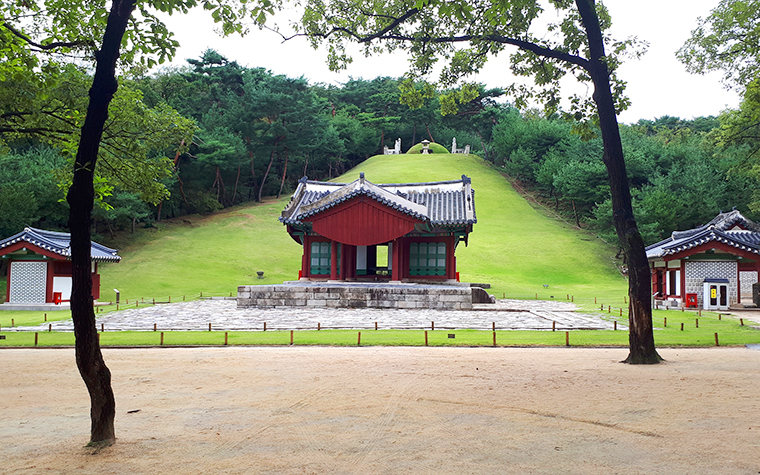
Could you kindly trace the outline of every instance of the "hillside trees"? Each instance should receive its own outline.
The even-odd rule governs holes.
[[[614,42],[604,34],[610,23],[606,9],[592,0],[557,0],[550,2],[561,19],[549,25],[548,30],[557,34],[558,40],[535,37],[529,27],[543,9],[538,2],[522,0],[506,2],[450,2],[420,0],[413,4],[406,2],[335,0],[309,0],[303,19],[304,32],[316,42],[324,40],[330,43],[330,65],[345,63],[345,41],[355,41],[366,45],[368,53],[376,43],[383,42],[389,50],[404,48],[411,54],[413,67],[419,74],[427,74],[439,56],[450,60],[440,77],[447,84],[482,67],[489,57],[501,52],[508,44],[519,48],[511,57],[512,71],[534,78],[536,84],[544,86],[537,97],[524,88],[517,101],[523,101],[532,96],[544,102],[549,110],[555,110],[559,103],[559,79],[567,74],[594,84],[593,101],[574,97],[572,111],[580,118],[585,114],[593,115],[598,121],[604,146],[603,160],[607,169],[612,196],[614,224],[629,267],[630,352],[626,363],[656,363],[661,360],[654,347],[649,297],[650,275],[643,242],[634,219],[616,113],[626,102],[622,95],[623,84],[616,78],[614,72],[620,56],[634,41]]]

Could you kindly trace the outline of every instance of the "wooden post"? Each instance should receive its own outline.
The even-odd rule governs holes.
[[[37,346],[38,344],[38,334],[39,333],[35,332],[34,342],[34,346]]]
[[[740,326],[744,326],[743,318],[740,318]]]
[[[571,296],[571,302],[574,302],[574,296]]]
[[[595,304],[597,304],[597,297],[595,297]]]
[[[428,346],[428,331],[426,331],[424,332],[425,342],[425,346]]]
[[[564,332],[566,333],[566,346],[570,347],[569,336],[569,331]]]
[[[15,320],[16,319],[12,318],[12,323],[11,327],[15,327]]]
[[[185,295],[183,295],[183,301],[185,301]]]
[[[157,331],[157,324],[155,323],[154,322],[153,329],[154,332]]]
[[[290,345],[293,345],[294,339],[294,332],[292,329],[290,332]]]
[[[555,331],[556,329],[556,321],[553,321],[552,324],[552,331]]]
[[[139,306],[139,301],[136,301],[135,304],[136,305],[135,308],[137,309]]]
[[[496,333],[497,332],[493,331],[493,346],[495,347],[497,346],[496,339]]]
[[[538,299],[537,292],[535,295],[535,299]]]
[[[265,322],[263,322],[263,331],[266,331],[267,329],[267,323]]]
[[[169,295],[168,299],[168,303],[171,303],[171,298]]]
[[[505,293],[503,293],[503,298],[505,298]]]
[[[47,313],[45,313],[44,316],[44,321],[47,321]]]
[[[616,332],[617,328],[617,321],[614,321],[614,326],[613,330],[615,330]]]
[[[317,330],[320,331],[321,329],[321,324],[319,321],[318,324]]]
[[[620,316],[622,317],[622,308],[620,308],[619,315]]]
[[[212,331],[212,325],[210,322],[208,325],[208,330],[209,332]]]
[[[164,343],[164,332],[162,332],[164,331],[160,332],[160,345],[162,346]]]
[[[226,347],[228,344],[228,332],[225,331],[224,344]]]
[[[119,309],[119,305],[117,302],[116,307],[117,312]]]
[[[722,320],[722,314],[720,313],[718,313],[718,320]]]
[[[492,322],[492,331],[495,331],[496,329],[496,327],[495,322]]]
[[[600,305],[600,311],[603,311],[603,305],[604,304]]]
[[[695,320],[695,327],[698,328],[699,328],[699,322],[698,318],[696,319]]]
[[[684,324],[682,321],[681,326],[681,331],[685,330],[684,329]]]
[[[664,325],[662,326],[667,327],[667,317],[664,317]]]
[[[611,306],[608,306],[608,313],[611,313]]]
[[[52,324],[49,324],[49,330],[47,331],[51,332],[52,330]]]
[[[155,305],[155,299],[154,297],[152,301],[153,305]],[[118,305],[117,306],[118,308]]]
[[[566,300],[569,300],[570,298],[569,294],[566,294]]]
[[[627,303],[627,296],[624,296],[624,303],[628,304]]]
[[[358,332],[357,342],[357,346],[361,346],[361,331]]]
[[[719,344],[718,333],[716,333],[718,332],[714,333],[715,341],[715,345],[718,346],[719,346]]]
[[[434,331],[434,321],[431,321],[431,331]]]
[[[104,332],[104,325],[105,324],[101,323],[101,332]]]
[[[378,330],[378,322],[376,321],[374,322],[375,328],[375,330]]]

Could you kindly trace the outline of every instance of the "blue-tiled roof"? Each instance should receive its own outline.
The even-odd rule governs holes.
[[[743,216],[739,211],[734,210],[730,212],[720,214],[707,224],[691,230],[673,232],[670,238],[661,241],[646,248],[648,259],[661,258],[676,254],[710,242],[719,242],[743,251],[760,255],[760,226]]]
[[[66,258],[70,258],[71,254],[70,245],[70,234],[66,233],[49,231],[27,227],[21,232],[0,241],[0,255],[3,254],[3,249],[13,244],[20,242],[26,242]],[[109,248],[95,242],[91,242],[91,256],[93,261],[102,262],[117,262],[121,260],[121,257],[117,255],[117,250]]]
[[[367,196],[395,209],[435,226],[457,226],[473,224],[477,221],[475,213],[474,196],[470,179],[464,176],[460,180],[436,182],[398,184],[375,184],[365,180],[362,174],[358,180],[347,184],[312,181],[302,178],[293,196],[279,219],[282,223],[293,225],[302,224],[303,220],[359,195]]]

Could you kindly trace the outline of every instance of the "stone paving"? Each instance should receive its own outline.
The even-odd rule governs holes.
[[[430,329],[433,321],[436,329],[472,329],[491,330],[494,322],[497,329],[522,330],[552,330],[553,322],[556,330],[601,329],[613,329],[613,319],[607,320],[598,315],[576,313],[574,304],[562,302],[506,300],[498,300],[496,304],[477,304],[473,310],[459,311],[444,311],[425,309],[405,310],[286,307],[266,308],[237,308],[235,299],[215,298],[187,302],[153,305],[99,315],[97,319],[98,330],[103,325],[106,331],[126,330],[145,331],[153,330],[154,323],[159,331],[182,330],[208,330],[209,322],[214,330],[263,330],[265,322],[267,330],[300,330],[317,329],[318,324],[324,329],[374,329],[376,321],[379,329]],[[50,323],[54,331],[74,331],[71,320]],[[48,328],[48,323],[33,327],[19,327],[18,330],[37,331]],[[618,324],[618,330],[627,330],[626,326]],[[624,317],[619,322],[627,323]]]

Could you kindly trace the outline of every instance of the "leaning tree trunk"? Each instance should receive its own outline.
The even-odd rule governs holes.
[[[654,342],[650,296],[651,278],[644,243],[633,215],[631,198],[613,97],[611,91],[609,71],[604,60],[604,49],[601,31],[593,0],[575,0],[586,30],[591,54],[587,69],[595,87],[593,98],[597,107],[603,143],[603,160],[606,165],[611,189],[614,225],[628,264],[629,286],[629,354],[624,362],[635,364],[650,364],[659,363],[662,359],[657,352]]]
[[[122,39],[135,4],[135,0],[114,0],[109,15],[101,49],[96,54],[97,65],[90,93],[86,118],[82,127],[78,150],[75,160],[73,180],[67,196],[70,207],[69,227],[71,234],[72,287],[70,303],[74,327],[76,360],[79,371],[89,392],[91,404],[91,435],[90,444],[107,445],[115,441],[114,423],[115,401],[111,385],[111,374],[103,359],[99,344],[93,307],[91,267],[91,237],[90,232],[91,216],[94,200],[93,178],[100,142],[107,117],[109,104],[118,87],[115,75],[116,64]]]

